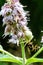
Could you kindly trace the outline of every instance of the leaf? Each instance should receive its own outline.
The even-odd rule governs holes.
[[[28,59],[25,65],[28,65],[32,63],[39,62],[43,62],[43,59],[39,58],[31,58],[29,59]]]
[[[26,65],[28,65],[35,62],[43,62],[43,59],[39,58],[35,58],[36,56],[40,54],[43,50],[43,47],[42,47],[37,51],[39,52],[37,52],[29,59],[27,59]]]
[[[3,49],[1,45],[0,46],[0,61],[11,62],[17,63],[21,65],[22,63],[22,59],[18,57],[13,56],[13,55],[8,52],[4,50]]]

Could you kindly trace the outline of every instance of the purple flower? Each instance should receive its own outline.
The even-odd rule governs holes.
[[[6,25],[4,33],[5,36],[10,35],[11,37],[12,38],[8,40],[10,41],[8,42],[16,44],[17,42],[17,46],[19,44],[20,40],[21,37],[25,42],[30,42],[33,37],[32,33],[28,27],[27,26],[28,22],[27,24],[27,15],[28,11],[26,11],[22,8],[25,7],[18,1],[20,0],[7,0],[7,3],[4,4],[1,9],[0,14],[1,15],[3,16],[3,25]]]

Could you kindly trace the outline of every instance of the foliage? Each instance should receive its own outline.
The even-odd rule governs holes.
[[[39,58],[36,58],[37,55],[42,51],[43,51],[43,46],[41,49],[40,48],[38,52],[34,54],[31,58],[27,59],[24,57],[24,45],[22,43],[21,47],[22,45],[22,55],[23,59],[18,57],[13,56],[13,55],[8,52],[4,50],[3,49],[0,44],[0,61],[11,62],[18,63],[19,65],[28,65],[35,62],[43,62],[43,59]],[[24,63],[24,62],[25,62],[26,63]],[[22,64],[22,63],[23,63],[23,64]]]

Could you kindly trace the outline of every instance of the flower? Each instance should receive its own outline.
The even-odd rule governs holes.
[[[9,15],[12,11],[13,10],[9,8],[5,8],[1,10],[2,17],[3,16]]]
[[[18,46],[21,38],[25,41],[23,42],[30,42],[33,37],[32,33],[28,27],[27,26],[28,22],[27,24],[27,13],[29,12],[25,11],[24,11],[23,7],[25,7],[18,1],[20,0],[8,0],[10,1],[7,0],[7,3],[4,4],[1,9],[0,14],[1,15],[3,16],[3,25],[6,25],[4,33],[5,36],[10,35],[11,37],[11,39],[9,39],[9,43],[13,43],[16,44],[16,42]]]

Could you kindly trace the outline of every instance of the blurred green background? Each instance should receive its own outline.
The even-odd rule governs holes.
[[[43,31],[43,0],[20,0],[20,1],[23,5],[27,5],[27,8],[24,8],[26,10],[30,11],[30,21],[28,21],[28,26],[31,29],[32,32],[34,37],[33,40],[34,45],[38,44],[41,47],[43,45],[43,43],[40,42],[41,41],[41,38],[43,36],[43,32],[40,31]],[[0,43],[3,47],[6,50],[12,53],[12,54],[15,54],[16,53],[17,54],[18,53],[18,56],[21,56],[21,55],[19,55],[19,53],[18,52],[20,52],[20,51],[18,51],[20,48],[17,47],[17,46],[15,46],[14,45],[11,47],[11,45],[7,44],[7,41],[9,37],[6,37],[5,39],[2,38],[2,36],[4,32],[4,27],[2,27],[2,17],[0,17]],[[18,65],[13,63],[5,63],[5,62],[0,62],[0,65]],[[5,0],[0,0],[0,10],[1,10],[1,6],[5,3]],[[35,63],[31,65],[38,65],[39,64],[39,65],[43,65],[43,63]],[[43,52],[38,57],[42,57],[43,58]],[[33,52],[31,52],[31,57],[35,52],[33,51]],[[27,53],[27,57],[29,57],[29,53]],[[12,50],[13,47],[13,50]],[[15,52],[13,53],[13,52]],[[26,48],[27,49],[27,48]],[[17,50],[18,49],[18,50]],[[17,51],[18,51],[18,52]]]

